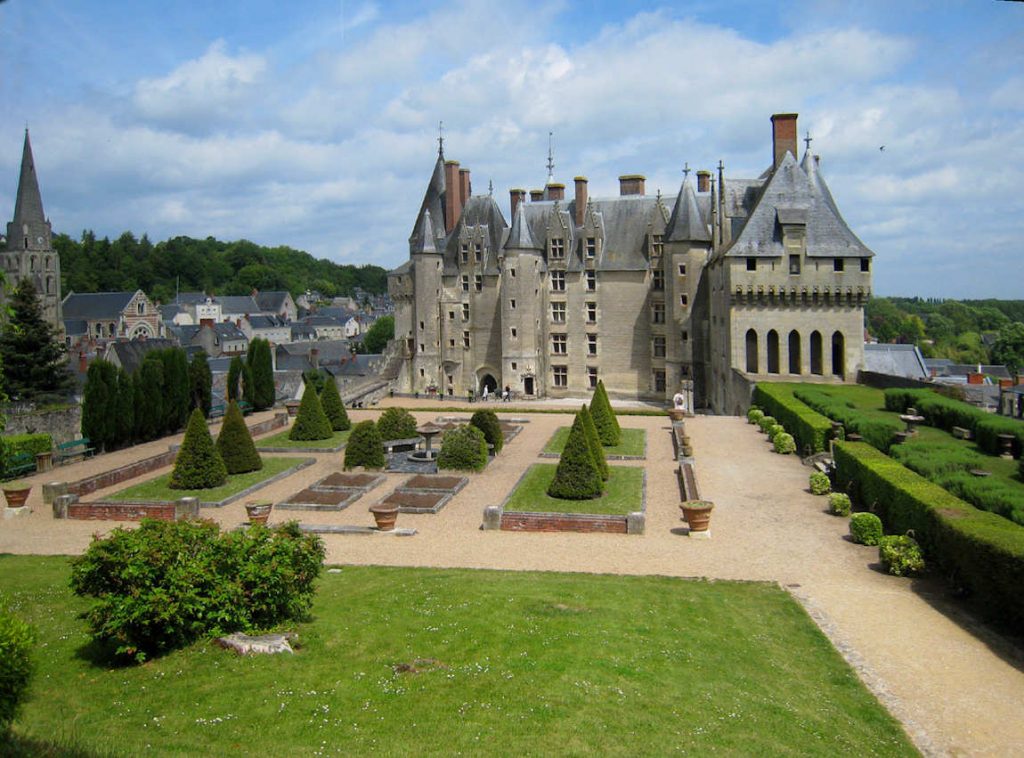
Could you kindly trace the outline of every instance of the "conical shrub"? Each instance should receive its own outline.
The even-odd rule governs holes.
[[[334,377],[329,375],[325,381],[319,396],[323,410],[330,422],[333,431],[345,431],[351,428],[351,423],[340,396]]]
[[[590,411],[602,445],[607,446],[618,445],[621,439],[621,431],[604,387],[603,382],[599,381],[590,405]]]
[[[486,442],[493,446],[495,456],[499,453],[503,447],[504,439],[503,432],[495,412],[492,410],[481,410],[474,413],[470,420],[470,425],[474,426],[483,432]]]
[[[588,406],[584,403],[578,416],[582,421],[583,426],[586,437],[596,464],[603,480],[607,481],[609,477],[610,473],[605,454],[598,433]]]
[[[217,450],[202,413],[199,409],[195,409],[190,416],[183,442],[176,459],[169,485],[171,489],[208,489],[224,484],[228,475],[224,462]]]
[[[312,383],[306,383],[295,421],[289,433],[289,439],[293,441],[306,441],[330,439],[333,435],[331,424],[325,413]]]
[[[382,469],[385,464],[385,459],[382,439],[376,424],[371,420],[356,423],[345,447],[344,468],[349,469],[359,466],[371,469]]]
[[[228,406],[220,432],[216,442],[216,447],[223,461],[229,475],[251,472],[262,468],[262,461],[236,401],[231,401]]]
[[[417,436],[416,430],[417,426],[415,418],[409,411],[403,408],[392,407],[384,410],[377,422],[378,429],[383,440],[409,439]]]
[[[586,437],[582,421],[577,413],[577,419],[572,426],[553,479],[547,490],[548,495],[555,498],[576,500],[596,498],[602,494],[603,484],[601,475]]]

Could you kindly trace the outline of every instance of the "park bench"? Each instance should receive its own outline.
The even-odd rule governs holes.
[[[387,440],[382,442],[386,453],[389,454],[396,452],[409,452],[415,450],[421,438],[415,436],[414,438]]]
[[[84,458],[92,455],[96,451],[91,445],[90,439],[86,438],[82,438],[58,444],[56,459],[58,463],[64,463],[70,460],[80,457]]]
[[[4,475],[9,478],[15,478],[24,474],[35,472],[36,468],[36,459],[33,454],[26,452],[20,452],[15,454],[8,460],[4,470]]]

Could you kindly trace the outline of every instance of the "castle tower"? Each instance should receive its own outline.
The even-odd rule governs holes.
[[[20,174],[13,219],[7,226],[7,242],[5,251],[0,254],[0,266],[6,278],[4,300],[7,292],[13,291],[24,278],[30,278],[34,284],[42,305],[44,317],[51,322],[58,331],[63,331],[59,256],[53,248],[51,225],[45,216],[28,132],[26,128]]]

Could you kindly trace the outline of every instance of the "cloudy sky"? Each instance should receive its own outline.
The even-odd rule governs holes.
[[[771,160],[770,114],[797,111],[847,222],[876,253],[875,293],[957,297],[1024,298],[1024,3],[989,0],[782,1],[744,0],[543,2],[491,1],[240,0],[140,2],[130,0],[0,0],[0,220],[11,218],[24,128],[29,125],[46,208],[55,229],[77,237],[85,227],[113,237],[126,230],[158,240],[181,234],[289,245],[336,261],[396,266],[407,257],[407,239],[436,155],[437,123],[445,121],[445,154],[472,170],[474,193],[493,191],[506,210],[509,187],[543,184],[549,131],[554,132],[555,178],[569,184],[577,173],[589,176],[593,195],[616,195],[618,175],[643,172],[649,191],[677,192],[683,166],[711,168],[721,159],[732,177],[757,176]]]

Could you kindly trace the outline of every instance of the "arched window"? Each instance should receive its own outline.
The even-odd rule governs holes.
[[[45,256],[45,265],[47,270],[53,270],[53,256]]]
[[[773,374],[779,374],[779,336],[775,329],[769,331],[766,338],[767,356],[767,372]]]
[[[836,331],[832,336],[832,373],[841,378],[845,378],[845,340],[842,332]]]
[[[112,321],[108,326],[108,333],[109,337],[114,337],[116,334],[116,326]]]
[[[789,334],[788,338],[789,370],[789,374],[801,374],[801,348],[800,335],[796,330],[792,330]]]
[[[817,331],[813,331],[810,337],[810,370],[812,374],[819,375],[823,375],[822,335]]]
[[[46,276],[46,294],[50,295],[55,293],[53,288],[54,282],[54,278],[51,276]]]
[[[758,352],[757,335],[755,329],[749,329],[746,334],[746,372],[755,374],[758,373]]]
[[[97,338],[98,337],[102,337],[102,335],[103,329],[102,324],[97,323],[95,326],[95,330]]]
[[[37,256],[33,255],[34,256],[30,256],[30,272],[34,272],[37,270],[38,262]]]

